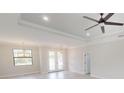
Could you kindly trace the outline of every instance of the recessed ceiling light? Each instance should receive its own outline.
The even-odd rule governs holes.
[[[48,21],[50,19],[46,16],[43,16],[43,20]]]
[[[90,35],[91,34],[87,32],[86,35],[87,36],[89,37]]]

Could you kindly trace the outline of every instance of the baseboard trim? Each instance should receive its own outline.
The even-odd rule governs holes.
[[[100,79],[107,79],[103,77],[102,77],[92,74],[89,75],[92,77],[94,77]]]
[[[25,73],[21,74],[9,75],[0,76],[0,78],[4,78],[2,79],[6,78],[19,76],[26,75],[34,74],[39,73],[40,73],[40,71],[35,71],[37,72],[33,72]]]
[[[64,70],[57,70],[55,71],[50,71],[47,73],[52,73],[57,72],[66,71]]]

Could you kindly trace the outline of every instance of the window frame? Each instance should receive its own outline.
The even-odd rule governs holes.
[[[13,55],[13,62],[14,66],[32,66],[33,65],[33,56],[32,49],[26,48],[28,49],[18,48],[14,48],[12,49]],[[14,50],[31,50],[31,57],[14,57]],[[15,62],[15,58],[31,58],[32,60],[31,64],[32,63],[31,65],[16,65]]]

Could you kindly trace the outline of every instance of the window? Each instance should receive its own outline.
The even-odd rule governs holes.
[[[15,66],[28,65],[32,65],[32,50],[30,49],[13,49],[13,57]]]

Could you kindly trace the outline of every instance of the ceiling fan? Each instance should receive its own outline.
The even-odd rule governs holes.
[[[109,25],[119,26],[123,26],[124,24],[122,23],[112,22],[108,22],[107,20],[112,17],[114,13],[110,13],[103,18],[104,13],[100,13],[101,18],[98,20],[91,18],[92,17],[83,16],[84,18],[95,22],[98,23],[90,27],[85,29],[85,31],[86,31],[94,27],[99,25],[100,24],[105,24],[103,25],[101,25],[102,34],[103,33],[105,33],[105,28],[104,25]]]

